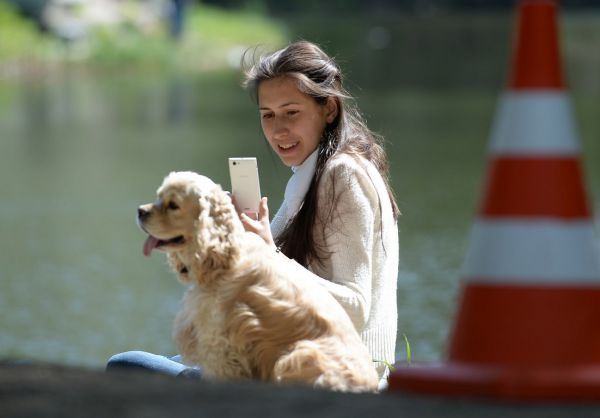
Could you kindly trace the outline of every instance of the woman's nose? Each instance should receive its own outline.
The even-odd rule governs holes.
[[[273,126],[273,135],[276,139],[281,138],[286,136],[289,132],[287,125],[284,121],[278,120],[280,121],[275,121],[274,125]]]

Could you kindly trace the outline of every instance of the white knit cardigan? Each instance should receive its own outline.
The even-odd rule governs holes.
[[[295,263],[296,267],[304,269],[306,278],[324,286],[344,308],[371,354],[374,361],[385,361],[393,365],[395,358],[395,350],[397,327],[397,298],[396,294],[399,256],[398,231],[385,184],[377,169],[367,160],[341,153],[328,161],[319,185],[317,222],[314,232],[316,242],[330,253],[329,257],[324,258],[323,263],[313,262],[308,270]],[[389,373],[384,363],[380,362],[376,366],[381,379]],[[327,219],[327,214],[332,202],[336,202],[332,218]],[[321,220],[327,221],[324,229]]]

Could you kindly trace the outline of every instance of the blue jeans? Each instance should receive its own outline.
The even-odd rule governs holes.
[[[106,367],[106,371],[126,370],[142,370],[164,374],[174,376],[179,376],[191,378],[201,378],[201,369],[197,367],[190,367],[181,363],[181,356],[167,357],[142,351],[127,351],[129,352],[120,353],[113,356],[109,360]]]

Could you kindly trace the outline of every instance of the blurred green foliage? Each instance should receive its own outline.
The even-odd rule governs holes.
[[[230,12],[223,9],[207,6],[197,6],[190,9],[186,23],[186,30],[179,46],[179,61],[182,68],[194,69],[199,68],[209,69],[226,65],[234,66],[239,63],[239,53],[244,49],[251,46],[260,45],[268,49],[273,49],[286,43],[289,37],[287,27],[281,22],[252,11],[244,11]]]
[[[184,35],[178,40],[171,38],[166,24],[149,29],[136,26],[128,18],[118,25],[91,28],[86,39],[69,42],[59,39],[48,33],[41,33],[33,22],[19,15],[14,6],[3,2],[0,5],[0,78],[14,72],[5,70],[10,67],[34,64],[50,64],[75,63],[97,67],[142,67],[146,69],[190,71],[220,69],[237,66],[242,50],[255,45],[262,45],[268,48],[274,48],[286,42],[286,28],[283,24],[256,12],[247,10],[235,11],[199,4],[191,4],[187,9]]]
[[[285,43],[285,26],[264,16],[249,11],[227,11],[216,7],[197,4],[189,8],[186,16],[184,36],[176,41],[170,37],[166,29],[149,33],[142,33],[132,25],[127,25],[117,29],[107,28],[95,32],[91,38],[90,54],[89,61],[96,64],[114,64],[118,65],[129,64],[143,64],[147,66],[157,65],[162,68],[169,67],[184,71],[220,69],[235,65],[238,51],[257,44],[275,47]]]
[[[48,43],[32,21],[20,16],[12,5],[4,2],[0,2],[0,62],[14,61],[29,58],[41,58],[48,47]]]

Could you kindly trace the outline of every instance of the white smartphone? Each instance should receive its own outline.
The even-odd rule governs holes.
[[[259,204],[261,199],[257,160],[253,157],[248,158],[229,158],[229,168],[231,184],[231,192],[235,200],[237,211],[244,212],[250,211],[258,214]]]

